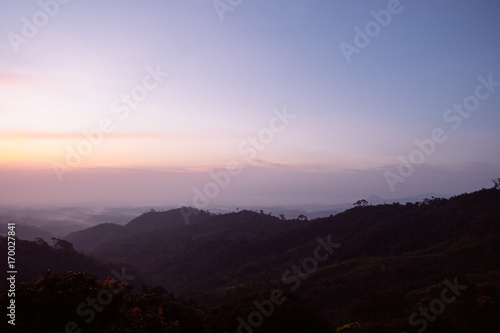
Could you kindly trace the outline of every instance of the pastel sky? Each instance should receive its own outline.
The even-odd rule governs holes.
[[[0,203],[23,205],[83,205],[87,204],[172,205],[195,205],[197,200],[205,206],[232,205],[338,204],[376,195],[388,199],[427,193],[452,195],[492,186],[491,179],[500,177],[500,2],[492,0],[478,1],[455,0],[309,1],[222,0],[18,1],[0,0]]]

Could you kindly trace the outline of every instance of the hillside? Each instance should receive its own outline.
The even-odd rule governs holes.
[[[67,271],[84,272],[95,274],[97,278],[103,280],[111,274],[112,270],[120,270],[123,266],[132,274],[136,276],[134,283],[139,289],[146,282],[138,270],[127,264],[115,264],[94,258],[75,251],[70,244],[62,240],[57,239],[52,246],[40,238],[35,241],[26,241],[17,239],[15,257],[16,262],[17,278],[23,281],[36,281],[44,271],[49,270],[53,272],[63,272]],[[7,238],[0,235],[0,248],[5,250],[7,254]],[[7,271],[7,260],[1,262],[0,267],[4,273]]]
[[[359,332],[414,332],[426,325],[426,332],[497,332],[500,327],[500,269],[500,189],[492,188],[444,199],[432,198],[415,203],[376,205],[359,205],[334,216],[309,220],[284,220],[270,215],[247,210],[224,214],[214,214],[204,211],[192,211],[188,221],[182,209],[147,212],[124,225],[102,224],[67,236],[78,249],[85,249],[88,255],[107,262],[121,262],[138,268],[150,286],[159,285],[182,299],[194,299],[199,305],[189,303],[201,313],[198,318],[207,332],[234,332],[239,324],[238,317],[245,318],[256,310],[256,304],[264,304],[278,290],[287,301],[276,305],[276,312],[255,332],[301,332],[311,329],[316,332],[329,332],[348,323],[360,322]],[[431,321],[411,321],[412,316],[441,295],[450,284],[461,286],[460,293],[443,314]],[[41,248],[41,244],[21,243],[21,248],[29,249],[25,261],[40,261],[37,252],[49,251],[51,256],[60,255],[61,250]],[[70,258],[89,258],[70,250],[60,265],[62,271],[66,266],[75,271],[89,271],[90,267],[76,267]],[[201,328],[192,332],[203,332]]]
[[[139,235],[146,235],[153,234],[160,230],[182,230],[187,224],[184,211],[185,208],[161,212],[152,210],[133,219],[124,226],[111,223],[100,224],[96,226],[69,234],[64,239],[72,243],[75,249],[87,252],[92,250],[102,244],[108,244],[129,237],[133,238]],[[189,224],[196,224],[204,221],[211,217],[209,213],[202,211],[196,211],[196,213],[189,217]]]
[[[403,311],[408,311],[425,291],[447,279],[458,277],[477,283],[488,281],[498,285],[498,263],[500,259],[500,191],[494,188],[444,199],[432,198],[416,203],[356,207],[334,216],[309,221],[283,220],[267,215],[249,211],[217,215],[200,212],[192,224],[182,223],[180,210],[146,213],[123,227],[126,233],[107,234],[107,240],[95,245],[89,254],[104,260],[121,261],[136,266],[155,284],[159,284],[181,296],[193,298],[207,305],[216,305],[234,301],[254,292],[264,292],[275,288],[288,289],[294,284],[282,280],[283,273],[312,255],[319,238],[326,239],[331,234],[331,242],[341,244],[325,262],[321,262],[315,272],[302,281],[297,291],[313,305],[321,309],[323,314],[334,326],[342,324],[348,318],[354,319],[360,317],[369,322],[378,322],[379,315],[361,315],[362,304],[380,293],[396,293],[403,302],[394,307],[400,311],[389,315],[404,318]],[[76,242],[87,242],[75,237]],[[293,279],[293,274],[286,278]]]

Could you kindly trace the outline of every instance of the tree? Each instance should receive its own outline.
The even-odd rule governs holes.
[[[67,251],[71,252],[75,252],[72,243],[69,242],[65,240],[59,239],[53,237],[52,239],[53,243],[53,248],[59,250]]]
[[[365,207],[369,205],[368,201],[364,199],[360,199],[362,200],[359,200],[353,204],[356,207]]]
[[[494,184],[495,189],[500,190],[500,178],[496,178],[498,179],[494,179],[492,180]]]
[[[99,281],[94,275],[88,273],[67,271],[62,273],[53,273],[47,270],[36,282],[19,282],[16,286],[16,304],[22,304],[22,311],[16,312],[16,331],[23,332],[111,332],[134,333],[138,332],[181,333],[196,332],[205,333],[204,312],[182,300],[175,299],[172,293],[164,297],[160,296],[165,292],[163,287],[156,287],[141,293],[132,293],[130,285],[124,287],[121,282],[110,276],[103,282]],[[8,288],[3,288],[0,292],[0,307],[8,308],[11,299]],[[0,322],[0,332],[9,332],[13,331],[6,319]],[[73,329],[69,330],[67,325],[69,321],[74,321]]]

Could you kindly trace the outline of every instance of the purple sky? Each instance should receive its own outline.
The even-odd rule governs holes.
[[[491,179],[500,177],[500,44],[500,4],[494,1],[279,1],[244,1],[230,8],[227,1],[71,1],[63,5],[55,0],[13,2],[0,0],[0,203],[25,205],[42,204],[56,205],[69,204],[192,205],[202,207],[222,205],[334,204],[354,201],[374,194],[386,199],[429,193],[451,195],[492,186]]]

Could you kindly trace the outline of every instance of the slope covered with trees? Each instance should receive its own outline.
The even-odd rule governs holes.
[[[500,188],[496,187],[460,195],[448,199],[430,198],[417,203],[376,205],[358,204],[353,208],[331,217],[311,220],[285,220],[254,211],[244,211],[218,215],[202,211],[191,214],[188,223],[180,209],[163,212],[152,211],[140,216],[124,226],[102,225],[70,235],[73,244],[86,244],[88,254],[103,261],[120,262],[137,267],[149,286],[140,294],[129,297],[142,299],[151,286],[158,285],[156,291],[166,290],[168,298],[190,313],[192,321],[200,324],[191,332],[236,332],[239,326],[240,331],[273,332],[323,332],[356,330],[360,332],[417,332],[497,332],[500,328],[500,268]],[[158,317],[151,312],[166,296],[157,295],[158,299],[151,303],[119,303],[113,320],[130,321],[130,308],[148,309],[150,323],[165,323],[164,332],[189,331],[180,319]],[[269,302],[279,294],[283,302]],[[177,320],[180,327],[167,326]]]
[[[137,276],[136,283],[139,287],[146,282],[139,271],[130,265],[121,263],[115,264],[91,257],[76,251],[71,243],[62,239],[52,238],[50,246],[45,240],[39,238],[34,241],[28,241],[16,239],[15,261],[17,273],[17,278],[24,281],[36,281],[44,271],[49,270],[53,272],[62,272],[66,271],[85,272],[95,274],[98,278],[103,279],[109,275],[113,269],[118,270],[124,267],[132,274]],[[4,253],[7,253],[7,238],[0,235],[0,248],[5,250]],[[4,273],[7,271],[7,260],[1,262],[0,267]]]

